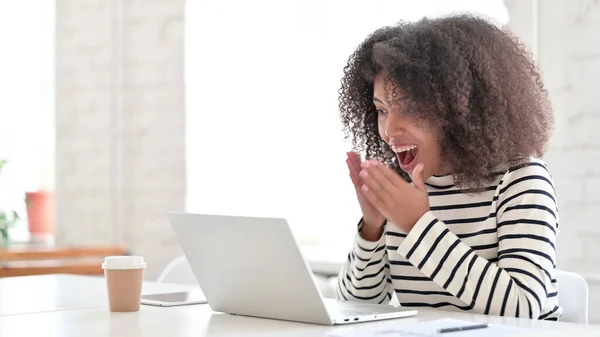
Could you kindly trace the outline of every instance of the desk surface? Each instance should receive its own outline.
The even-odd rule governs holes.
[[[402,324],[432,320],[445,317],[449,317],[477,322],[486,322],[521,326],[539,329],[529,331],[521,336],[558,337],[577,333],[577,337],[600,336],[600,326],[583,326],[566,323],[545,322],[445,312],[430,310],[423,310],[415,317],[345,326],[333,327],[222,314],[212,312],[207,304],[190,306],[167,308],[144,306],[137,313],[111,313],[104,309],[84,309],[57,311],[33,314],[4,316],[0,317],[0,335],[4,337],[12,337],[29,335],[42,336],[103,336],[126,337],[145,336],[149,337],[226,336],[326,336],[336,329],[359,328],[375,325],[379,328],[397,327]]]
[[[179,336],[324,336],[337,329],[362,328],[375,325],[379,328],[394,327],[404,324],[448,317],[476,322],[485,322],[518,326],[537,329],[526,332],[525,336],[542,336],[546,337],[563,336],[576,333],[577,337],[600,336],[600,326],[590,326],[503,317],[487,316],[435,310],[423,310],[415,317],[335,327],[238,316],[212,312],[207,304],[167,308],[147,306],[142,306],[140,312],[130,313],[110,313],[105,306],[105,290],[103,280],[98,278],[79,276],[37,276],[10,280],[9,284],[4,280],[0,280],[0,296],[4,312],[38,312],[27,314],[6,314],[0,317],[0,336],[7,337],[28,335],[45,336],[105,336],[126,337],[146,336],[150,337]],[[10,292],[28,293],[18,288],[28,288],[35,285],[44,291],[31,289],[36,294],[46,292],[47,299],[37,302],[61,304],[51,311],[50,305],[40,306],[31,296],[25,301],[11,295],[9,300],[4,297]],[[146,283],[144,287],[146,293],[155,291],[176,290],[177,286]],[[22,309],[32,306],[37,309],[33,310]]]
[[[81,309],[107,307],[108,303],[104,278],[95,276],[63,275],[46,275],[0,278],[0,316],[9,315],[45,312],[60,310]],[[143,293],[148,294],[181,290],[183,288],[187,289],[191,287],[163,283],[145,282],[143,288]]]

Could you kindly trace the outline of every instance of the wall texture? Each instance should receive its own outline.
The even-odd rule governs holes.
[[[179,253],[179,248],[164,215],[166,211],[181,211],[184,207],[185,185],[185,131],[183,64],[183,0],[110,1],[106,0],[58,0],[57,5],[57,87],[56,134],[57,242],[65,244],[96,244],[121,243],[148,260],[147,278],[155,278],[169,260]]]
[[[597,81],[600,71],[600,5],[598,1],[580,0],[576,1],[561,1],[549,3],[540,2],[539,57],[556,115],[556,130],[548,155],[548,162],[552,167],[560,199],[562,232],[562,237],[558,248],[561,252],[559,261],[564,268],[585,272],[600,272],[600,255],[596,253],[600,238],[600,229],[595,223],[595,212],[600,206],[600,199],[596,193],[600,187],[600,134],[596,131],[600,121],[600,103],[598,99]]]
[[[560,207],[560,230],[558,246],[558,268],[583,273],[590,285],[590,321],[600,324],[600,256],[596,250],[600,242],[600,228],[597,224],[596,210],[600,208],[600,198],[597,193],[600,186],[600,134],[596,131],[600,121],[600,102],[598,98],[597,80],[600,75],[600,2],[591,0],[538,1],[537,16],[537,28],[535,23],[536,12],[533,1],[505,0],[512,17],[509,27],[536,53],[556,116],[556,128],[545,159],[554,178]]]
[[[149,260],[148,278],[155,278],[168,260],[181,252],[164,217],[164,211],[183,209],[185,195],[183,37],[184,0],[123,0],[121,11],[112,6],[117,2],[106,0],[58,0],[57,5],[57,95],[56,137],[58,242],[73,244],[92,243],[123,243]],[[596,225],[595,210],[600,209],[600,135],[596,130],[600,117],[597,82],[600,77],[600,2],[591,0],[538,1],[537,11],[532,0],[505,0],[511,15],[510,28],[537,54],[556,114],[556,128],[546,159],[555,180],[561,213],[561,231],[559,241],[559,268],[586,273],[591,286],[591,321],[600,322],[600,284],[596,273],[600,272],[600,254],[596,253],[600,238],[600,226]]]

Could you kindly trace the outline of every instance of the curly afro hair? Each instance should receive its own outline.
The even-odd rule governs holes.
[[[553,124],[553,115],[538,69],[524,46],[513,35],[487,19],[471,15],[462,14],[433,19],[423,19],[417,22],[403,22],[379,29],[366,38],[349,58],[341,83],[339,105],[346,138],[352,137],[353,149],[364,154],[368,159],[375,158],[394,168],[401,176],[410,181],[409,176],[399,168],[395,154],[381,138],[378,132],[378,117],[373,101],[374,77],[382,71],[393,87],[398,87],[403,91],[402,99],[408,98],[412,107],[402,112],[412,115],[425,122],[438,133],[443,162],[450,165],[456,185],[476,189],[483,187],[493,176],[492,168],[498,165],[514,165],[531,156],[542,158]]]

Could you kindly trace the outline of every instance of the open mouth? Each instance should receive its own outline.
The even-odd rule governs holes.
[[[400,164],[403,169],[409,167],[414,163],[418,153],[418,147],[415,145],[410,145],[408,146],[395,147],[394,150],[397,154]]]

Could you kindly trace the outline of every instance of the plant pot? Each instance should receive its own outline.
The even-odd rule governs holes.
[[[49,191],[37,191],[33,192],[26,192],[26,206],[29,229],[29,232],[34,236],[41,236],[54,235],[55,229],[55,213],[54,194]]]

